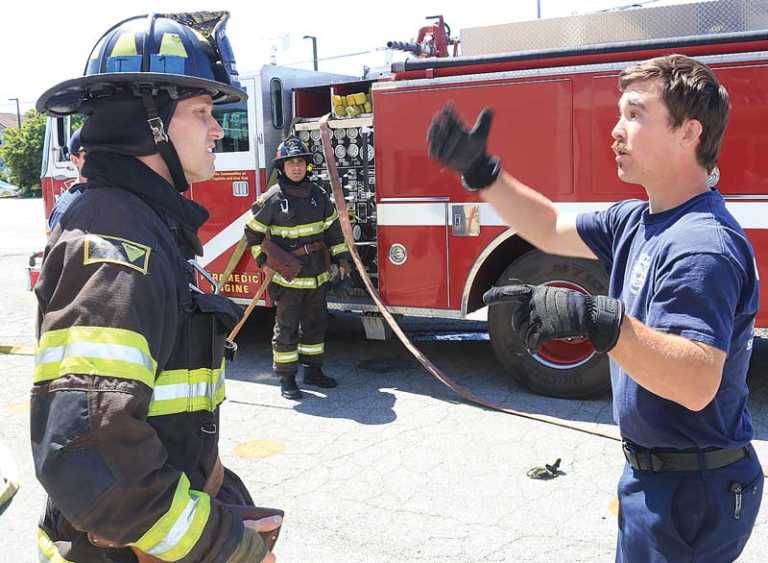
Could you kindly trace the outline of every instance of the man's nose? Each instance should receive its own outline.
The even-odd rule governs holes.
[[[223,129],[216,119],[212,119],[213,123],[211,129],[211,135],[214,139],[218,140],[224,138],[224,131]]]
[[[625,138],[625,133],[622,121],[623,120],[619,119],[612,129],[611,134],[612,138],[617,141],[621,140]]]

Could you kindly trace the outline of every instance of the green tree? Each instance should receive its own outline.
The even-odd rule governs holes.
[[[25,192],[31,189],[39,189],[40,174],[46,124],[46,116],[32,109],[25,113],[21,129],[10,128],[5,131],[4,142],[0,150],[0,155],[8,169],[8,176],[11,182],[22,188]]]

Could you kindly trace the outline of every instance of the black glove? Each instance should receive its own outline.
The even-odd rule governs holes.
[[[486,146],[493,115],[492,109],[487,108],[483,109],[471,131],[467,131],[451,104],[447,104],[432,120],[428,132],[429,153],[431,158],[461,174],[464,187],[473,191],[487,187],[495,181],[501,170],[500,159],[486,154]]]
[[[617,342],[624,313],[624,306],[622,301],[605,296],[594,296],[563,288],[540,285],[536,286],[520,283],[492,288],[483,295],[483,300],[486,304],[507,303],[512,305],[512,327],[520,336],[530,351],[536,353],[542,344],[554,339],[583,336],[588,338],[597,352],[604,353],[610,351]]]

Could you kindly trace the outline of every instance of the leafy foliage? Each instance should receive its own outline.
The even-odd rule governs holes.
[[[5,131],[4,142],[0,150],[0,156],[4,161],[8,171],[7,175],[11,183],[18,185],[25,191],[32,189],[39,189],[40,172],[42,163],[42,155],[46,124],[46,116],[38,113],[33,109],[25,113],[21,129],[10,128]]]

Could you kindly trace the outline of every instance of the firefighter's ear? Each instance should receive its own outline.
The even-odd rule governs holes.
[[[696,119],[687,119],[680,125],[682,136],[681,141],[684,146],[697,146],[700,140],[703,129],[703,127],[700,121]]]

